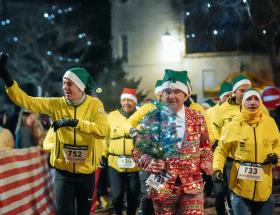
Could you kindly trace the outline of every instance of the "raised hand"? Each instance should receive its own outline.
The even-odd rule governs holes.
[[[13,80],[11,76],[8,72],[7,68],[7,64],[9,56],[7,53],[5,53],[1,52],[0,55],[0,78],[2,78],[6,86],[8,87],[12,86],[13,82]]]

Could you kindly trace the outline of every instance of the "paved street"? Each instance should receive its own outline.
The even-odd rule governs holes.
[[[98,209],[95,214],[98,215],[113,215],[114,213],[111,207],[107,209]],[[275,195],[275,200],[276,198],[277,203],[274,213],[274,215],[279,215],[280,213],[280,194],[276,194],[278,195]],[[215,209],[212,205],[212,207],[206,208],[205,209],[205,215],[216,215]],[[210,198],[210,202],[213,203],[214,203],[214,198]]]

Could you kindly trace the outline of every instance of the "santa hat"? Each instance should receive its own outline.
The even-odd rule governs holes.
[[[280,89],[274,86],[267,86],[269,87],[264,88],[261,94],[261,96],[263,100],[264,105],[268,108],[274,108],[280,105]]]
[[[212,107],[216,105],[215,101],[212,99],[208,99],[204,101],[201,105],[204,107],[208,108]]]
[[[223,82],[221,86],[220,87],[219,96],[220,100],[223,100],[223,97],[229,93],[233,92],[232,91],[232,84],[228,82]]]
[[[237,76],[233,79],[232,84],[232,91],[234,92],[242,85],[249,84],[251,87],[251,81],[249,79],[242,75],[238,75],[240,76]]]
[[[162,90],[169,88],[174,89],[179,89],[186,93],[187,95],[191,95],[192,88],[191,87],[190,80],[188,77],[187,71],[173,71],[175,70],[166,69],[165,72],[164,77],[162,81]]]
[[[162,80],[157,80],[156,82],[155,89],[155,93],[154,91],[155,95],[160,92],[162,91],[162,86],[161,88],[162,82]]]
[[[125,99],[129,99],[133,100],[137,105],[137,100],[136,93],[137,95],[136,89],[127,88],[123,88],[123,90],[121,96],[121,100]]]
[[[252,96],[255,96],[259,99],[260,103],[262,100],[260,94],[256,89],[251,88],[247,90],[244,94],[242,100],[242,106],[244,103],[248,98]]]
[[[96,91],[96,93],[101,93],[102,91],[102,89],[101,88],[97,88],[96,85],[93,80],[89,73],[84,68],[76,67],[77,68],[72,68],[66,71],[63,77],[64,78],[70,79],[72,81],[83,91],[85,91],[86,87],[87,89],[91,89]]]

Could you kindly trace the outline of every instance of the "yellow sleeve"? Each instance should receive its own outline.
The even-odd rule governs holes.
[[[17,105],[23,107],[28,110],[33,110],[31,111],[42,113],[47,115],[51,115],[52,111],[51,109],[54,105],[50,104],[53,99],[49,98],[37,97],[33,97],[26,94],[18,85],[16,81],[15,80],[13,84],[11,87],[7,88],[6,89],[7,94],[12,101]]]
[[[55,133],[53,129],[51,127],[48,131],[46,136],[43,142],[43,150],[49,152],[51,152],[52,147],[53,148],[55,141]]]
[[[95,153],[95,165],[98,167],[100,164],[101,158],[103,155],[104,146],[104,142],[106,142],[106,138],[97,138],[95,141],[94,147]]]
[[[204,115],[207,127],[208,133],[209,138],[211,143],[214,143],[215,139],[214,135],[211,121],[209,117],[210,116],[207,116],[205,109],[199,104],[194,102],[193,101],[189,107],[190,108],[194,110],[199,111]]]
[[[154,104],[150,103],[149,103],[147,104],[146,104],[139,108],[133,115],[129,117],[128,122],[132,127],[136,127],[138,124],[143,118],[147,113],[155,109],[156,108]]]
[[[105,113],[103,105],[100,101],[98,101],[96,107],[92,113],[94,115],[94,119],[93,122],[85,120],[79,120],[78,124],[76,128],[81,129],[79,130],[85,133],[91,133],[100,137],[105,137],[108,135],[109,129],[109,125],[106,113]]]
[[[206,114],[209,120],[209,124],[211,124],[208,126],[211,126],[212,133],[214,140],[214,141],[219,139],[220,134],[219,133],[213,123],[215,118],[215,112],[218,108],[218,104],[213,107],[209,108],[206,112]]]
[[[142,106],[131,116],[127,119],[127,121],[126,125],[124,125],[125,134],[129,134],[131,132],[129,132],[132,127],[137,127],[138,124],[143,118],[147,113],[155,109],[156,107],[155,105],[151,103],[147,103]]]
[[[223,171],[223,169],[226,159],[228,156],[230,152],[232,143],[235,141],[237,141],[239,137],[238,133],[239,129],[238,130],[236,126],[238,123],[234,122],[230,122],[222,128],[220,139],[218,145],[215,150],[214,152],[213,167],[214,171],[218,170]]]

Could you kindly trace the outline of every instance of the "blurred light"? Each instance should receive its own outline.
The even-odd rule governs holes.
[[[53,20],[55,17],[55,15],[53,14],[50,16]]]
[[[196,35],[193,33],[191,35],[192,38],[195,38]]]
[[[1,25],[5,26],[6,24],[6,22],[5,21],[1,21]]]
[[[89,46],[93,43],[91,41],[87,41],[87,45]]]
[[[51,54],[52,56],[52,52],[51,51],[47,51],[46,54],[50,56]]]
[[[59,14],[63,13],[62,12],[62,10],[60,9],[56,12]]]
[[[111,83],[112,87],[115,87],[116,85],[116,81],[114,79]]]
[[[10,24],[10,20],[8,19],[6,19],[6,24]]]
[[[213,34],[216,35],[218,34],[218,31],[217,30],[213,30]]]
[[[68,7],[68,11],[71,12],[72,11],[72,7]]]
[[[44,17],[47,18],[48,18],[49,14],[48,16],[48,13],[44,13]]]
[[[79,59],[77,58],[76,57],[74,61],[77,63],[79,62]]]
[[[247,3],[247,0],[243,0],[243,3]]]
[[[187,11],[185,14],[187,15],[185,16],[189,16],[190,14],[191,13]]]
[[[65,60],[64,59],[64,58],[60,56],[58,59],[61,61]]]
[[[56,5],[52,5],[52,10],[55,10],[56,9]]]
[[[84,37],[85,37],[85,33],[80,33],[78,36],[80,39]]]
[[[16,42],[18,42],[19,38],[18,40],[18,37],[13,37],[13,41]]]
[[[191,35],[187,34],[187,38],[190,38],[190,36]]]
[[[207,3],[207,7],[210,8],[211,6],[211,4],[209,3]]]
[[[262,31],[263,34],[266,34],[267,32],[264,28]]]
[[[167,62],[177,62],[180,60],[180,56],[182,52],[183,48],[183,44],[181,44],[179,40],[174,36],[169,33],[169,31],[167,31],[161,36],[161,40],[163,45],[163,51],[161,52],[164,58],[164,61]]]
[[[73,60],[70,58],[68,58],[67,61],[70,62]]]

